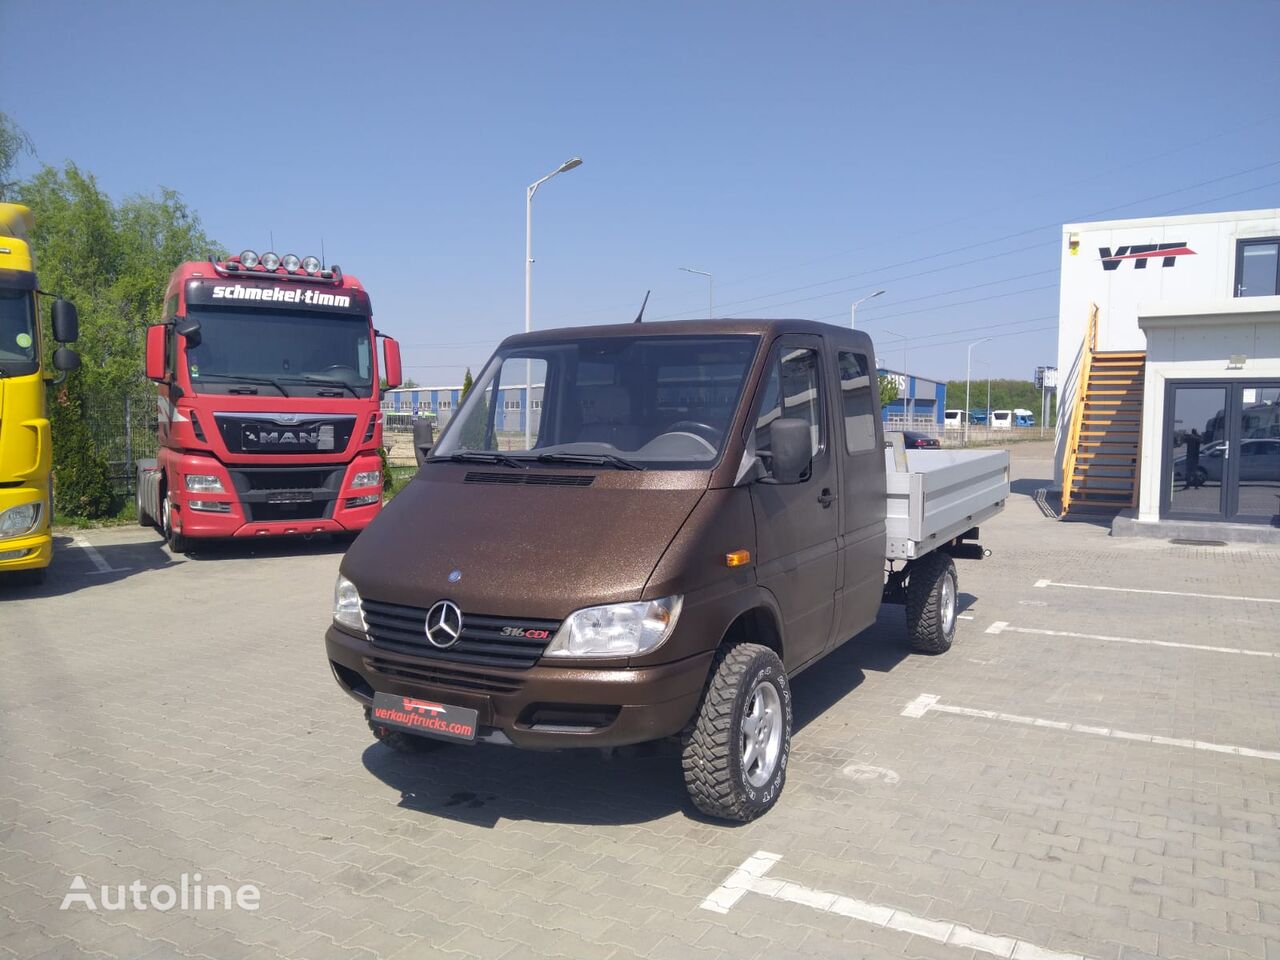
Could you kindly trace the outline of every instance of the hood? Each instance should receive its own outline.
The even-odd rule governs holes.
[[[706,472],[640,472],[556,473],[534,469],[524,471],[480,465],[431,464],[399,493],[349,549],[340,568],[365,598],[425,608],[444,598],[455,602],[465,613],[560,620],[576,609],[595,604],[639,599],[646,583],[666,549],[705,491],[708,479]],[[456,583],[448,582],[452,571],[461,572]]]

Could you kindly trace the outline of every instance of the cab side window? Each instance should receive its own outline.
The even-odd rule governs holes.
[[[819,360],[816,350],[783,348],[773,359],[754,427],[754,447],[757,453],[762,453],[767,466],[770,449],[770,425],[779,418],[795,418],[805,420],[810,426],[811,454],[817,456],[825,442],[822,425]]]
[[[873,381],[866,355],[844,350],[838,352],[838,362],[846,446],[847,453],[852,454],[876,449],[875,408],[872,395]]]

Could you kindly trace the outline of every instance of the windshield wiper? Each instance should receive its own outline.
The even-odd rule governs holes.
[[[254,384],[260,384],[274,387],[285,397],[291,396],[287,389],[275,378],[224,374],[204,374],[191,378],[195,384],[207,380],[232,381]]]
[[[499,464],[519,469],[527,469],[526,465],[511,457],[501,453],[477,451],[460,451],[446,456],[434,456],[426,459],[436,461],[471,462],[482,463]]]
[[[360,397],[360,395],[354,387],[348,383],[340,380],[323,377],[308,375],[280,378],[290,382],[298,382],[343,388],[349,391],[353,396]]]
[[[536,461],[544,463],[575,463],[587,465],[609,465],[621,470],[645,470],[644,466],[622,457],[612,454],[583,454],[546,452],[536,456]]]

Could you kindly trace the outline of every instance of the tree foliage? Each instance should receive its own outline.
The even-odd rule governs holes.
[[[50,426],[54,449],[54,509],[57,514],[94,519],[110,515],[115,510],[115,497],[109,467],[105,459],[95,448],[90,430],[86,422],[82,383],[73,375],[62,383],[52,387],[49,405]]]
[[[29,136],[6,115],[0,111],[0,201],[8,201],[12,199],[13,189],[16,185],[12,178],[19,159],[23,154],[34,154],[34,146]]]
[[[464,399],[471,390],[474,384],[473,376],[469,367],[466,367],[460,395],[460,399]]]
[[[892,402],[898,398],[899,394],[899,388],[895,379],[885,375],[878,376],[879,388],[879,394],[880,404],[882,407]]]

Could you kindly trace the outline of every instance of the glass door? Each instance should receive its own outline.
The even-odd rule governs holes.
[[[1251,522],[1263,522],[1280,526],[1280,384],[1241,384],[1236,388],[1234,424],[1239,437],[1233,441],[1230,512],[1231,518]]]
[[[1225,432],[1227,424],[1228,385],[1174,384],[1169,387],[1164,485],[1165,514],[1174,517],[1205,520],[1224,518],[1227,508],[1224,466]]]

